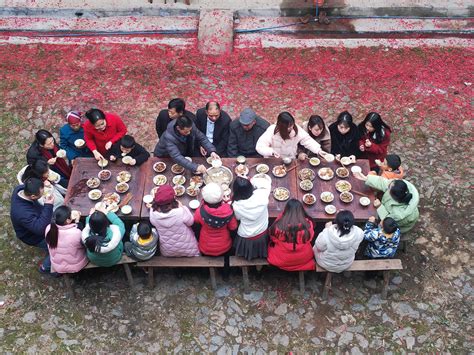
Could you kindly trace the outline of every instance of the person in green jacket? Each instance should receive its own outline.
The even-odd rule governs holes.
[[[125,228],[124,224],[121,220],[115,213],[105,210],[93,210],[91,214],[86,219],[86,225],[82,232],[82,240],[87,249],[87,256],[90,261],[97,266],[108,267],[117,264],[121,259],[123,251],[123,246],[122,239],[125,233]]]
[[[361,173],[354,173],[355,178],[365,181],[365,185],[381,191],[384,193],[381,201],[375,199],[374,204],[377,209],[378,216],[382,220],[387,217],[391,217],[398,223],[401,233],[405,233],[412,229],[419,217],[419,212],[418,208],[419,200],[419,193],[413,184],[405,180],[395,179],[391,180],[378,176],[370,175],[366,176]]]

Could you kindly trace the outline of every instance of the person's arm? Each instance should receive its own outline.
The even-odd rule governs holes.
[[[194,217],[190,210],[186,206],[182,206],[183,214],[183,223],[188,226],[191,227],[194,223]]]
[[[237,229],[238,227],[238,222],[234,215],[228,224],[228,229],[231,231],[233,231]]]
[[[387,190],[390,184],[390,180],[384,178],[380,176],[370,175],[368,175],[365,184],[370,187],[378,190],[384,192]]]
[[[117,143],[114,143],[109,151],[107,152],[106,157],[106,158],[110,159],[110,156],[114,156],[117,160],[118,159],[121,157],[120,142],[115,142]]]
[[[85,122],[84,125],[84,139],[86,143],[86,145],[89,149],[92,152],[96,151],[97,147],[95,141],[94,133],[93,132],[94,128],[90,122]]]
[[[256,149],[257,153],[261,155],[265,158],[270,157],[272,157],[274,153],[274,150],[272,146],[272,138],[274,134],[274,128],[276,128],[272,125],[261,135],[256,144]]]
[[[142,146],[140,144],[136,143],[134,148],[132,152],[131,153],[132,158],[135,159],[136,163],[135,164],[136,166],[140,166],[142,164],[146,161],[147,161],[150,156],[149,152]]]
[[[110,140],[113,144],[114,143],[118,142],[127,132],[127,128],[120,117],[119,116],[114,114],[110,114],[110,116],[106,118],[113,117],[114,124],[116,132],[113,135]]]
[[[174,143],[171,139],[167,139],[166,142],[166,149],[169,155],[176,163],[193,172],[197,171],[198,164],[191,162],[184,157],[181,153],[175,142]],[[165,137],[161,138],[165,140]]]
[[[66,152],[66,156],[69,161],[72,161],[75,157],[75,155],[70,146],[69,147],[68,136],[69,136],[66,131],[67,127],[66,125],[62,127],[61,127],[59,131],[59,148],[65,150]]]
[[[386,129],[384,139],[379,143],[378,144],[373,142],[372,143],[370,147],[366,147],[365,150],[371,153],[379,155],[384,155],[384,157],[387,153],[388,147],[390,143],[390,130]]]
[[[300,127],[298,129],[299,143],[312,152],[312,153],[317,154],[321,151],[321,147],[319,143],[314,140],[307,132]]]
[[[53,213],[53,203],[45,203],[39,216],[25,215],[19,219],[22,226],[26,228],[27,230],[33,234],[40,232],[44,233],[47,227],[51,222],[52,217]]]
[[[118,225],[113,224],[113,225],[108,226],[112,232],[112,236],[109,242],[108,242],[104,245],[100,247],[98,253],[107,253],[115,249],[119,244],[122,240],[123,234]]]
[[[237,134],[235,130],[229,130],[229,137],[227,149],[227,155],[230,157],[235,157],[239,155],[238,152],[238,147]]]
[[[372,242],[378,239],[379,234],[379,230],[377,227],[377,225],[371,222],[367,222],[365,226],[364,233],[364,239]]]
[[[115,225],[119,228],[122,238],[125,233],[125,226],[122,220],[113,212],[108,212],[107,215],[107,217],[111,224]]]

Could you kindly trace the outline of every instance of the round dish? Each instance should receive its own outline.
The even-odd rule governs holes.
[[[63,149],[59,149],[56,153],[56,157],[63,158],[67,157],[66,156],[66,151]]]
[[[197,175],[190,177],[190,186],[191,184],[198,188],[202,186],[204,182],[202,176],[198,175]]]
[[[315,157],[313,157],[309,159],[309,161],[310,165],[315,166],[321,165],[320,164],[321,162],[319,158]]]
[[[110,170],[100,170],[98,174],[98,178],[103,181],[106,181],[110,179],[112,174]]]
[[[182,185],[177,185],[173,186],[174,191],[176,196],[178,197],[183,195],[184,194],[186,190],[184,186]]]
[[[184,171],[184,167],[181,166],[177,164],[173,164],[171,168],[171,171],[175,174],[182,174]]]
[[[206,174],[204,174],[203,178],[205,183],[208,184],[211,182],[214,182],[220,185],[225,184],[229,186],[233,179],[233,174],[231,170],[228,168],[224,166],[223,166],[219,168],[214,168],[212,167],[207,169]]]
[[[347,168],[343,167],[340,167],[336,169],[336,175],[341,178],[345,178],[349,176],[349,170]]]
[[[290,194],[289,190],[283,187],[278,187],[273,191],[273,195],[276,200],[281,201],[289,200]]]
[[[186,192],[189,196],[194,197],[198,195],[199,193],[199,188],[193,187],[194,186],[189,186],[186,188]]]
[[[164,175],[155,175],[153,179],[153,183],[158,186],[163,185],[167,183],[167,177]]]
[[[247,166],[243,164],[240,164],[236,166],[234,172],[235,170],[236,175],[247,175],[249,172],[249,170]]]
[[[189,201],[189,204],[188,204],[191,209],[196,209],[200,206],[200,202],[197,200],[196,199]]]
[[[362,168],[359,166],[355,165],[351,167],[351,172],[354,173],[360,173],[362,172]]]
[[[347,192],[342,192],[340,195],[340,200],[345,203],[349,203],[353,201],[353,195],[349,192],[345,191]]]
[[[115,187],[115,190],[119,193],[124,193],[128,191],[129,189],[129,185],[125,182],[120,182],[122,183],[118,183]]]
[[[86,183],[87,186],[92,189],[95,189],[100,186],[100,181],[97,177],[93,177],[93,178],[88,179]]]
[[[153,170],[158,173],[160,173],[166,170],[167,167],[165,163],[163,162],[156,162],[153,166]]]
[[[344,165],[348,165],[352,163],[352,159],[349,157],[341,157],[340,162]]]
[[[155,196],[156,192],[157,191],[159,187],[157,186],[155,187],[153,187],[150,192],[151,195],[154,196]]]
[[[351,190],[352,186],[350,183],[351,182],[341,180],[339,181],[337,181],[335,185],[337,191],[342,192],[347,192]]]
[[[236,159],[236,161],[240,164],[244,164],[246,161],[246,157],[241,155],[242,156],[238,156]]]
[[[206,158],[206,162],[211,165],[212,165],[212,161],[214,160],[213,157],[210,156]]]
[[[318,176],[323,180],[331,180],[334,176],[334,172],[331,168],[325,167],[318,170]]]
[[[265,174],[269,172],[269,166],[266,164],[258,164],[256,168],[256,171],[261,174]]]
[[[125,205],[121,207],[121,213],[125,215],[127,215],[131,213],[132,211],[132,207],[129,205]]]
[[[316,202],[316,198],[313,194],[309,193],[303,195],[303,202],[308,205],[312,205]]]
[[[311,191],[313,187],[313,184],[311,180],[309,180],[305,179],[307,180],[302,180],[299,185],[300,185],[300,188],[304,191]]]
[[[83,139],[77,139],[74,141],[74,145],[78,148],[80,148],[84,146],[85,142]]]
[[[326,213],[331,215],[336,213],[336,211],[337,211],[335,206],[333,205],[326,205],[325,207],[325,211]]]
[[[321,193],[320,198],[323,202],[328,203],[332,202],[334,199],[334,194],[332,192],[326,191]]]
[[[311,180],[311,181],[315,179],[315,175],[314,171],[308,168],[303,168],[298,172],[298,176],[300,180]]]
[[[335,156],[332,154],[329,153],[325,155],[324,159],[329,163],[334,161],[335,160]]]
[[[371,201],[370,202],[370,198],[364,196],[360,198],[359,201],[360,204],[365,207],[370,205]]]
[[[220,168],[222,165],[222,161],[219,159],[214,159],[211,164],[213,168]]]
[[[98,166],[102,168],[106,167],[108,164],[108,160],[104,159],[100,159],[98,162]]]
[[[122,159],[122,163],[128,165],[129,163],[130,165],[133,159],[132,157],[128,156],[124,156]]]
[[[283,165],[278,165],[274,167],[273,166],[272,172],[275,177],[282,177],[286,176],[287,172],[286,171],[286,167]]]
[[[255,175],[252,177],[252,181],[254,179],[263,179],[261,178],[269,180],[271,183],[271,177],[269,175],[261,173]]]
[[[186,181],[186,178],[182,175],[177,175],[173,177],[172,181],[174,185],[184,185]]]
[[[108,193],[104,195],[103,202],[109,205],[116,204],[118,205],[120,201],[120,195],[115,192],[111,193]]]
[[[89,199],[93,200],[94,201],[100,199],[102,195],[102,191],[101,191],[97,189],[92,189],[94,190],[90,190],[88,194]]]
[[[128,182],[130,181],[132,176],[130,172],[126,171],[123,171],[119,172],[116,179],[118,183],[123,182]]]
[[[143,202],[147,204],[152,203],[154,198],[152,195],[144,195],[143,198]]]

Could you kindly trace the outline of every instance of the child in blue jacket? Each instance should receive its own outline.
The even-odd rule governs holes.
[[[364,238],[368,243],[364,253],[364,255],[370,258],[391,258],[395,256],[400,240],[400,230],[396,221],[392,217],[387,217],[378,224],[377,226],[375,217],[371,216],[365,225]]]

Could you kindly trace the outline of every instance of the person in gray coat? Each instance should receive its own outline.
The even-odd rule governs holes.
[[[199,165],[186,159],[185,156],[193,156],[195,146],[198,145],[203,147],[209,155],[215,159],[221,159],[216,153],[216,149],[202,132],[198,130],[192,120],[186,116],[182,116],[169,123],[166,130],[155,147],[154,151],[154,155],[158,157],[171,157],[176,163],[193,172],[200,173],[206,173],[206,168],[203,164]]]
[[[266,131],[270,124],[265,120],[261,118],[250,108],[245,108],[241,113],[239,118],[230,123],[229,132],[229,138],[227,151],[228,157],[235,157],[241,155],[248,157],[261,157],[256,150],[256,144],[261,135]]]

